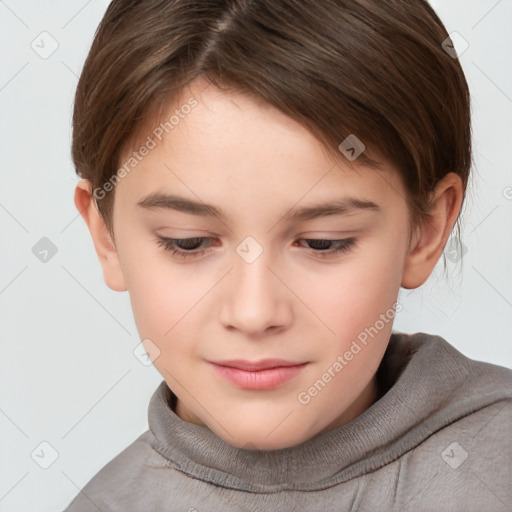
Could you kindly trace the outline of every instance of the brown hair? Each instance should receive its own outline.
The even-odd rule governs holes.
[[[117,173],[122,153],[140,134],[140,128],[151,118],[161,120],[165,104],[200,74],[218,87],[244,92],[262,98],[309,129],[326,147],[330,153],[340,155],[339,144],[352,133],[367,147],[356,162],[378,168],[382,156],[397,167],[407,191],[412,227],[428,217],[429,196],[438,182],[450,171],[462,177],[465,197],[471,163],[470,99],[467,82],[458,59],[442,48],[449,34],[426,0],[194,0],[112,0],[98,28],[79,81],[74,104],[72,154],[78,176],[90,180],[94,189],[100,188]],[[113,192],[96,201],[112,235]]]

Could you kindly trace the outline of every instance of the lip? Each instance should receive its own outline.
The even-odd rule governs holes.
[[[233,360],[212,361],[213,364],[249,371],[259,371],[274,368],[296,366],[304,363],[284,360],[275,358],[273,359],[265,359],[258,361],[251,361],[239,359]]]
[[[277,388],[286,382],[297,376],[308,363],[301,363],[277,359],[267,359],[253,362],[244,360],[234,360],[210,362],[217,373],[221,376],[237,386],[243,389],[264,390]]]

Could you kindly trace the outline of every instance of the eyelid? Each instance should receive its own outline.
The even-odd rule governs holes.
[[[310,248],[309,253],[321,259],[333,258],[349,252],[357,245],[357,240],[354,236],[342,239],[337,239],[321,237],[317,238],[308,238],[302,237],[295,240],[310,242],[316,241],[321,242],[331,242],[337,248],[333,251],[326,251]],[[198,259],[211,247],[211,243],[206,249],[196,250],[189,250],[176,248],[175,243],[192,240],[198,240],[202,242],[204,240],[211,240],[213,237],[199,237],[177,238],[171,238],[158,235],[156,241],[158,246],[163,246],[164,251],[170,252],[178,258],[184,260],[188,258]]]

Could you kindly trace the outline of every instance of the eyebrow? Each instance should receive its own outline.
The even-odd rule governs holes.
[[[381,208],[375,202],[363,199],[351,197],[348,197],[337,200],[328,201],[324,203],[296,209],[292,209],[283,216],[282,220],[293,221],[303,221],[331,215],[341,215],[363,211],[369,211],[380,212]],[[156,209],[168,209],[198,216],[214,217],[224,222],[228,218],[224,213],[215,206],[174,195],[153,192],[146,196],[137,203],[138,206],[149,210]]]

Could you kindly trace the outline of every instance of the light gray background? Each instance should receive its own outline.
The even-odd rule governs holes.
[[[37,2],[8,0],[0,2],[1,73],[0,78],[2,186],[0,196],[1,248],[0,305],[3,314],[1,327],[0,488],[0,512],[61,511],[95,473],[146,429],[148,400],[162,378],[152,366],[146,367],[132,353],[140,341],[132,316],[127,293],[116,293],[106,287],[88,230],[73,205],[73,191],[77,180],[70,158],[70,120],[74,90],[96,28],[108,4],[107,0]],[[415,291],[402,290],[399,299],[404,308],[395,321],[395,331],[438,333],[469,357],[512,368],[512,161],[510,157],[512,138],[512,0],[438,0],[431,2],[450,32],[458,31],[470,46],[460,57],[472,92],[475,166],[464,217],[463,241],[467,249],[461,264],[447,260],[449,279],[443,278],[441,261],[427,283]],[[46,262],[39,261],[31,249],[45,236],[57,247],[57,253]],[[31,48],[32,41],[48,50],[52,41],[40,32],[47,31],[58,44],[57,50],[45,60]],[[54,449],[59,456],[46,470],[39,466],[50,463]]]

